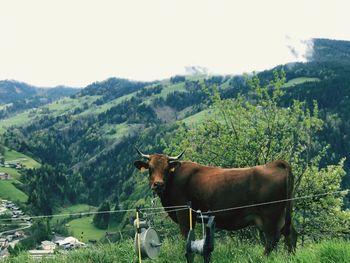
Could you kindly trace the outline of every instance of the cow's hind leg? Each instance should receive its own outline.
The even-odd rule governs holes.
[[[293,253],[295,252],[297,239],[297,233],[293,225],[291,223],[289,231],[285,231],[287,230],[285,229],[282,230],[282,234],[284,235],[285,239],[285,247],[287,248],[288,252]]]
[[[264,224],[265,243],[265,249],[264,253],[265,255],[269,255],[273,250],[276,246],[280,238],[280,230],[279,230],[276,222],[271,222],[271,221]]]
[[[281,235],[277,232],[279,231],[270,231],[272,232],[265,233],[266,240],[265,245],[265,249],[264,253],[265,255],[269,255],[273,250],[276,246],[279,240],[280,236]]]

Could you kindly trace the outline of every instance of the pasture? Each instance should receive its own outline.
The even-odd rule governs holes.
[[[18,152],[10,149],[6,147],[4,157],[6,162],[13,162],[11,163],[19,162],[27,168],[38,168],[40,167],[40,163],[29,157],[28,156]]]
[[[15,180],[0,180],[0,198],[2,199],[6,199],[14,201],[18,201],[17,200],[23,203],[24,203],[27,201],[28,197],[25,193],[20,190],[13,185],[13,182],[15,182]]]
[[[107,231],[116,230],[114,229],[99,229],[94,226],[92,222],[93,218],[93,216],[86,216],[88,217],[83,217],[76,219],[73,220],[68,223],[69,225],[68,229],[72,232],[74,237],[78,238],[80,240],[82,231],[84,233],[83,237],[82,242],[88,242],[88,240],[97,240],[97,241],[104,237]]]
[[[282,86],[285,87],[286,87],[286,88],[301,84],[308,82],[317,82],[321,80],[319,78],[303,77],[297,77],[299,78],[295,78],[290,80]]]

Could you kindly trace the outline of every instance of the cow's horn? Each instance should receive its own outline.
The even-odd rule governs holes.
[[[186,150],[182,151],[178,156],[173,157],[169,157],[170,162],[171,161],[174,161],[180,159],[184,153],[185,151]]]
[[[141,157],[148,159],[150,158],[150,155],[143,154],[136,146],[135,148],[136,150]]]

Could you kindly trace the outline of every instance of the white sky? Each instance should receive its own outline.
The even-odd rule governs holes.
[[[213,73],[226,74],[239,73],[267,69],[279,64],[297,60],[286,46],[293,44],[303,49],[300,39],[307,39],[315,37],[350,40],[350,1],[330,0],[275,0],[211,0],[127,0],[121,1],[109,0],[0,0],[0,79],[13,79],[40,86],[70,85],[83,87],[92,82],[104,80],[109,77],[121,77],[139,80],[150,80],[166,78],[176,74],[183,74],[185,66],[196,65],[206,67]]]

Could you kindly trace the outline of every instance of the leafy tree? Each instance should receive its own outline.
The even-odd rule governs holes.
[[[107,229],[109,224],[110,214],[109,212],[104,212],[106,211],[110,211],[110,204],[108,201],[104,201],[100,206],[98,210],[99,213],[96,213],[93,219],[93,222],[96,227],[102,229]]]

